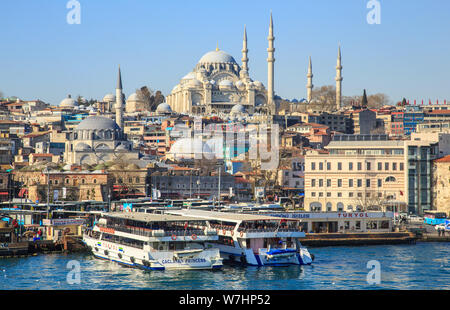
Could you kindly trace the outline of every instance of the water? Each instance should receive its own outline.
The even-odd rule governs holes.
[[[310,252],[316,255],[316,261],[310,266],[270,267],[226,267],[219,271],[160,271],[146,272],[136,269],[123,267],[115,263],[96,259],[88,254],[63,255],[59,254],[34,256],[23,258],[0,259],[0,289],[34,290],[39,289],[98,289],[102,290],[135,289],[190,290],[188,289],[241,290],[291,290],[316,289],[450,289],[450,267],[449,263],[450,247],[448,243],[419,243],[415,245],[402,245],[355,247],[310,248]],[[378,260],[381,265],[381,285],[369,285],[366,280],[368,269],[366,263],[371,260]],[[67,279],[68,272],[67,263],[72,260],[80,261],[80,284],[68,284]]]

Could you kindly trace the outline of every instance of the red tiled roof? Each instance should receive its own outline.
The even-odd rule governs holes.
[[[445,163],[450,163],[450,155],[447,155],[447,156],[434,160],[434,162]]]

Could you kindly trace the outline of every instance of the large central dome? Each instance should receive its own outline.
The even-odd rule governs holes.
[[[115,121],[109,118],[98,116],[91,116],[86,118],[82,121],[79,124],[76,128],[78,130],[120,130],[120,128]]]
[[[226,63],[237,64],[235,60],[232,56],[225,52],[220,50],[216,50],[207,53],[200,59],[199,64],[204,64],[209,63],[207,64],[218,63]]]

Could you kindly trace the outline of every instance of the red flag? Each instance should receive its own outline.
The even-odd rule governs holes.
[[[188,226],[188,222],[185,222],[184,229],[186,230]]]
[[[403,196],[403,191],[400,191],[400,195]]]

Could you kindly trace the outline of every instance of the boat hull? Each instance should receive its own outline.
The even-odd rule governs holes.
[[[223,265],[218,249],[209,249],[181,257],[177,256],[174,251],[149,251],[145,249],[136,248],[99,240],[84,236],[83,240],[91,250],[93,255],[97,258],[115,262],[125,266],[137,268],[145,270],[169,270],[173,269],[178,270],[221,269]]]
[[[254,253],[252,249],[242,249],[227,245],[215,244],[216,247],[220,250],[220,254],[226,263],[250,265],[253,266],[275,266],[298,265],[312,265],[312,258],[308,250],[304,246],[290,255],[274,257],[268,257],[267,253],[268,249],[259,249],[258,253]]]

